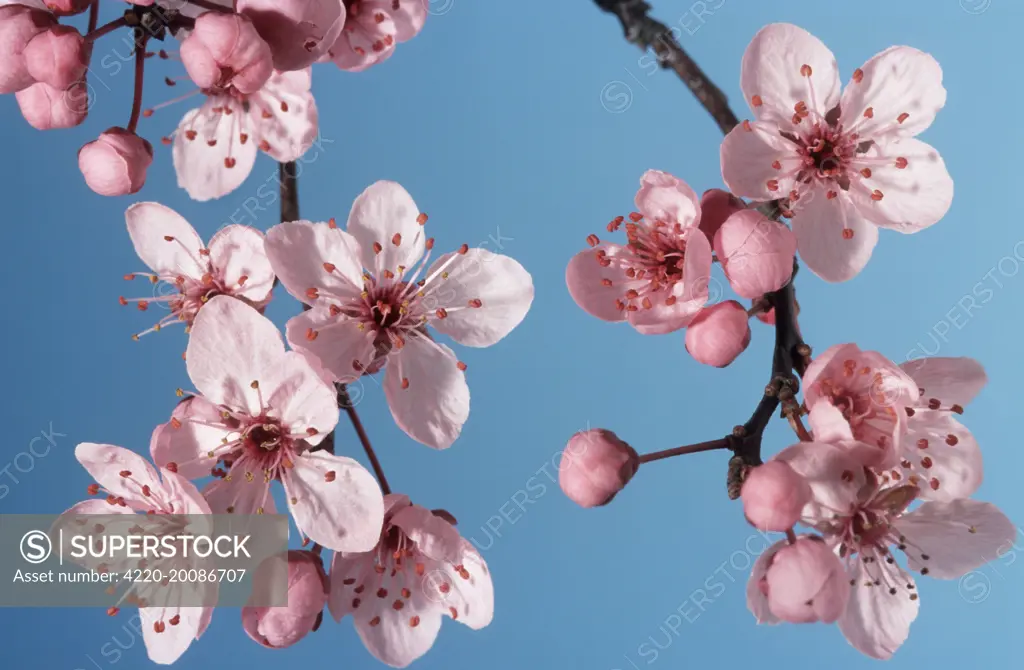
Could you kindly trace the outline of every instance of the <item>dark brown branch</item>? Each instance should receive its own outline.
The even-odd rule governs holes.
[[[594,0],[598,7],[616,16],[622,26],[626,39],[644,50],[651,49],[655,52],[660,66],[674,71],[713,118],[723,133],[727,133],[740,122],[728,105],[727,97],[707,76],[681,46],[666,25],[648,16],[650,5],[643,0]]]
[[[675,456],[714,450],[731,448],[731,441],[727,438],[721,438],[700,443],[678,447],[666,450],[640,455],[639,460],[640,463],[645,463]]]
[[[295,162],[279,163],[280,201],[280,219],[281,223],[299,220],[298,186]]]

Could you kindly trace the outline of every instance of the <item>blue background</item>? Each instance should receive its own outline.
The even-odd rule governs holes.
[[[515,256],[533,275],[537,300],[522,326],[486,351],[460,347],[473,395],[471,416],[454,448],[440,454],[413,442],[394,425],[377,382],[366,379],[359,408],[393,486],[425,505],[452,510],[463,533],[479,545],[494,574],[497,602],[492,626],[476,633],[449,621],[419,668],[687,668],[717,664],[808,668],[869,666],[833,626],[757,627],[744,602],[749,561],[766,546],[724,494],[726,453],[714,452],[647,464],[610,507],[584,512],[565,499],[551,480],[565,439],[588,425],[612,428],[642,452],[718,437],[747,418],[768,376],[772,330],[756,322],[750,350],[724,372],[698,365],[684,353],[682,333],[652,338],[590,318],[574,305],[564,285],[564,265],[613,215],[629,213],[640,174],[649,167],[672,171],[700,191],[720,185],[718,130],[680,82],[623,39],[617,21],[588,2],[438,0],[423,32],[383,65],[357,75],[318,65],[313,76],[324,142],[305,157],[300,186],[303,217],[344,221],[353,198],[375,179],[399,180],[417,200],[442,251],[466,242]],[[976,356],[987,368],[991,381],[963,418],[986,452],[987,474],[978,497],[998,504],[1014,521],[1024,519],[1020,480],[1024,457],[1018,440],[1023,236],[1019,224],[1022,89],[1017,70],[1024,5],[1010,0],[805,1],[715,0],[698,3],[655,0],[654,15],[678,29],[682,43],[729,96],[739,117],[747,115],[738,87],[740,58],[753,33],[771,21],[795,21],[821,38],[836,53],[843,77],[890,44],[909,44],[934,54],[943,66],[949,102],[923,138],[941,151],[957,184],[953,208],[941,223],[913,237],[883,232],[872,261],[857,279],[836,287],[802,271],[797,281],[804,336],[816,349],[851,340],[901,361],[920,352]],[[95,107],[83,127],[39,134],[21,120],[12,95],[0,99],[4,159],[0,164],[4,261],[0,266],[4,297],[0,466],[0,513],[57,513],[84,497],[89,478],[72,457],[78,441],[110,442],[146,452],[151,429],[169,416],[176,386],[190,386],[180,358],[186,336],[174,328],[134,343],[128,338],[160,315],[117,306],[117,296],[149,288],[121,280],[123,273],[142,269],[124,228],[123,210],[137,200],[158,200],[185,215],[206,239],[233,216],[264,230],[276,222],[276,203],[250,217],[243,206],[277,170],[264,155],[243,187],[215,203],[194,203],[176,187],[169,149],[158,144],[190,106],[184,102],[143,121],[140,131],[156,144],[157,159],[141,194],[108,200],[89,192],[76,169],[75,150],[104,129],[127,121],[132,74],[126,65],[94,72]],[[1015,549],[962,584],[921,579],[922,610],[895,667],[993,667],[1018,655],[1010,631],[1020,620],[1024,566]],[[150,665],[126,612],[113,619],[96,610],[0,610],[4,667],[66,670]],[[178,664],[184,668],[233,667],[378,667],[350,626],[327,621],[320,631],[285,652],[263,650],[241,631],[238,610],[223,610]],[[158,80],[182,70],[163,63],[147,76],[146,105],[173,97]],[[282,290],[268,312],[280,326],[299,308]],[[772,453],[795,439],[779,422],[771,427],[765,451]],[[342,420],[339,452],[362,458],[353,431]],[[127,53],[122,32],[102,39],[95,54]],[[33,438],[52,429],[55,444],[33,443],[43,458],[24,457]],[[104,20],[122,8],[104,0]]]

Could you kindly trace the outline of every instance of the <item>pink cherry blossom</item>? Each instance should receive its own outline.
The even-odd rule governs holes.
[[[721,147],[722,178],[735,195],[760,200],[780,199],[791,218],[801,257],[816,274],[831,282],[845,281],[859,273],[869,259],[878,237],[878,226],[909,234],[930,226],[943,217],[952,202],[953,183],[937,150],[913,137],[929,126],[946,99],[940,66],[930,55],[903,45],[883,50],[855,72],[842,94],[834,55],[816,38],[796,25],[772,24],[761,30],[748,46],[742,62],[741,88],[757,120],[744,122],[729,133]]]
[[[583,507],[588,508],[607,504],[624,488],[636,472],[640,464],[637,452],[613,432],[605,429],[593,429],[577,433],[569,440],[559,465],[559,484],[566,496]]]
[[[708,240],[712,243],[719,228],[732,214],[746,209],[746,205],[743,201],[727,191],[719,189],[708,189],[701,197],[700,206],[701,214],[699,228],[706,233]]]
[[[248,18],[238,14],[210,11],[199,16],[192,31],[181,43],[180,52],[182,61],[191,79],[202,89],[222,91],[231,94],[250,95],[260,90],[273,73],[272,51]]]
[[[306,68],[324,56],[340,35],[346,19],[346,8],[343,0],[237,0],[236,11],[250,19],[258,32],[269,45],[272,51],[274,67],[279,71],[291,71]]]
[[[457,251],[445,254],[428,266],[433,240],[424,238],[425,214],[421,214],[411,196],[398,183],[381,181],[369,186],[354,202],[345,233],[333,223],[289,222],[275,226],[267,232],[266,251],[278,276],[288,292],[312,308],[287,322],[287,338],[292,347],[317,358],[335,380],[346,383],[386,366],[383,387],[395,422],[413,439],[437,449],[447,448],[456,440],[469,413],[469,392],[462,363],[449,348],[433,340],[426,325],[464,345],[483,348],[497,343],[523,320],[533,300],[533,284],[529,273],[513,258],[464,245]]]
[[[917,386],[909,376],[893,363],[877,352],[862,351],[854,344],[834,345],[818,356],[807,368],[802,381],[806,405],[810,410],[810,424],[818,441],[858,441],[875,449],[875,460],[869,464],[884,468],[895,464],[897,452],[906,430],[907,415],[904,409],[916,402],[918,395]]]
[[[32,39],[55,25],[53,17],[46,12],[19,4],[0,6],[0,93],[14,93],[29,87],[37,81],[28,68],[24,52]]]
[[[191,225],[176,212],[158,203],[144,202],[129,207],[125,214],[128,230],[136,252],[153,273],[130,273],[124,276],[128,281],[141,276],[160,286],[152,297],[127,299],[121,296],[121,305],[132,303],[143,312],[155,305],[165,306],[170,311],[152,327],[132,337],[134,339],[174,323],[183,323],[188,329],[209,300],[219,295],[231,296],[261,309],[269,300],[275,277],[263,248],[263,234],[253,228],[235,224],[224,226],[214,235],[206,247]]]
[[[848,603],[851,587],[843,565],[829,546],[818,535],[801,536],[793,543],[778,549],[774,554],[763,579],[762,584],[770,611],[781,620],[793,623],[808,623],[817,622],[834,623],[845,610]]]
[[[112,196],[124,195],[134,193],[141,189],[145,182],[146,172],[152,162],[153,152],[152,147],[148,141],[122,128],[114,127],[102,132],[98,139],[83,146],[78,153],[79,168],[91,189],[101,195]]]
[[[155,430],[151,446],[154,461],[193,479],[210,475],[222,460],[231,469],[202,490],[215,513],[275,513],[269,483],[280,480],[292,515],[301,533],[324,547],[339,551],[364,551],[375,544],[383,516],[382,495],[374,477],[355,460],[313,450],[337,424],[339,412],[335,391],[299,352],[286,352],[279,332],[271,322],[242,301],[224,295],[211,298],[195,318],[186,354],[187,373],[200,393],[177,405],[170,421]]]
[[[741,491],[744,513],[749,523],[760,530],[782,532],[791,529],[799,519],[805,505],[810,501],[811,491],[805,479],[796,473],[785,461],[771,460],[762,465],[751,469],[743,483]]]
[[[110,515],[125,514],[125,528],[108,530],[113,534],[127,534],[141,522],[137,514],[164,514],[187,515],[188,523],[183,532],[187,534],[192,525],[201,523],[193,515],[210,515],[210,507],[191,482],[170,470],[163,468],[158,471],[145,459],[129,450],[113,445],[82,443],[77,446],[75,456],[97,483],[89,487],[89,493],[102,495],[106,499],[91,499],[78,503],[66,511],[56,526],[72,522],[76,515],[89,514]],[[213,614],[213,606],[194,606],[182,607],[166,604],[140,608],[139,614],[143,621],[142,634],[149,658],[156,663],[172,664],[205,632]],[[190,600],[213,603],[216,599],[216,584],[203,586],[200,593],[189,594]],[[174,592],[144,599],[153,602],[170,603],[184,597]],[[195,534],[209,534],[211,526],[207,524],[193,530]],[[174,564],[162,566],[168,575],[170,569],[196,566]],[[93,569],[116,571],[116,566],[106,567],[97,564]],[[132,558],[132,564],[121,568],[136,567]],[[114,606],[109,613],[118,611]],[[136,596],[133,600],[144,600]]]
[[[330,572],[331,590],[328,609],[336,621],[350,615],[365,646],[379,660],[393,667],[405,667],[428,651],[438,636],[443,616],[447,616],[476,630],[486,627],[493,617],[494,603],[493,585],[486,562],[469,542],[462,538],[450,523],[424,508],[414,504],[404,495],[390,494],[384,498],[387,510],[377,547],[363,553],[335,553]]]
[[[340,69],[351,71],[360,71],[385,60],[391,56],[399,42],[405,42],[416,36],[424,25],[428,12],[428,3],[421,0],[346,0],[347,13],[343,29],[329,52],[329,56]]]
[[[863,452],[828,443],[802,442],[780,452],[772,459],[786,463],[811,486],[812,496],[802,512],[800,522],[818,531],[827,545],[838,552],[852,587],[848,603],[837,621],[842,632],[854,647],[870,657],[888,659],[907,638],[910,624],[917,616],[919,601],[915,579],[897,562],[898,552],[904,554],[909,570],[941,579],[955,579],[983,565],[1012,543],[1017,533],[1012,522],[990,503],[962,499],[945,502],[930,501],[907,511],[920,492],[919,487],[878,476],[872,469],[864,467]],[[780,617],[773,612],[761,584],[773,558],[783,547],[776,545],[755,564],[748,587],[748,606],[761,623],[777,623]]]
[[[737,302],[729,300],[703,308],[693,320],[687,329],[685,337],[685,346],[687,351],[694,359],[703,364],[721,368],[729,365],[747,348],[751,339],[747,310]]]
[[[22,115],[31,126],[39,130],[64,129],[80,125],[86,118],[92,102],[88,86],[84,78],[65,90],[57,89],[43,82],[37,82],[17,92],[15,96]]]
[[[665,172],[650,170],[643,175],[635,202],[639,211],[630,215],[628,223],[623,217],[616,217],[608,226],[609,232],[615,232],[624,222],[628,240],[626,246],[602,241],[594,234],[587,239],[593,248],[577,253],[566,268],[566,280],[570,294],[578,305],[590,314],[606,321],[626,321],[642,334],[665,334],[687,326],[707,302],[712,254],[708,239],[699,228],[701,210],[697,196],[686,183]]]
[[[242,609],[243,628],[252,639],[266,647],[283,648],[295,644],[318,626],[327,603],[328,581],[320,556],[309,551],[291,550],[284,556],[273,556],[265,560],[265,564],[286,560],[288,577],[287,596],[287,605],[274,607],[262,607],[248,606]],[[272,573],[280,566],[267,566]]]
[[[203,90],[207,100],[201,106],[186,113],[173,134],[173,140],[165,138],[164,143],[173,143],[173,159],[179,185],[195,200],[204,201],[224,196],[239,187],[249,175],[254,165],[258,150],[281,162],[294,161],[304,154],[314,142],[318,127],[317,109],[311,91],[311,69],[299,71],[273,74],[261,89],[249,95],[230,94],[217,90]]]
[[[791,230],[781,223],[769,219],[756,210],[742,210],[731,215],[719,228],[714,238],[714,249],[732,289],[741,296],[752,300],[781,288],[791,279],[793,271],[793,261],[796,251],[796,240]]]
[[[36,35],[24,48],[25,67],[35,80],[48,84],[54,88],[62,90],[66,89],[85,76],[90,52],[90,48],[78,30],[70,26],[58,25]]]

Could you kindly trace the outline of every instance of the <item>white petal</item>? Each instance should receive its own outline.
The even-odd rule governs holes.
[[[837,621],[840,629],[848,641],[860,652],[877,659],[889,659],[908,637],[910,626],[918,614],[920,598],[910,598],[917,595],[916,587],[912,590],[899,588],[896,594],[891,594],[886,584],[874,585],[875,576],[868,574],[864,561],[856,560],[850,578],[854,581],[846,610]]]
[[[257,155],[257,144],[251,137],[244,145],[240,140],[242,131],[238,122],[239,111],[229,114],[209,112],[211,104],[207,103],[204,107],[191,110],[185,114],[174,137],[172,154],[179,187],[184,188],[194,200],[205,201],[221,197],[233,191],[244,182],[252,170]],[[193,140],[188,138],[194,130]]]
[[[323,380],[303,355],[295,351],[288,351],[260,377],[260,389],[266,405],[275,409],[275,415],[292,434],[305,434],[309,428],[317,432],[303,438],[308,443],[314,446],[320,443],[324,437],[334,429],[338,421],[339,411],[334,387]]]
[[[773,557],[778,551],[788,544],[787,540],[782,540],[770,546],[758,556],[752,567],[750,576],[747,583],[746,590],[747,607],[755,617],[758,624],[766,624],[773,625],[782,622],[779,618],[771,612],[767,597],[761,590],[761,580],[765,575]]]
[[[917,359],[903,363],[900,367],[912,377],[920,389],[923,389],[922,398],[923,404],[933,398],[939,400],[944,408],[950,408],[954,403],[966,407],[988,382],[983,366],[975,360],[970,358],[933,357]]]
[[[800,257],[813,272],[826,281],[839,282],[849,280],[858,274],[868,262],[878,239],[878,227],[864,220],[843,191],[830,201],[820,187],[800,201],[800,207],[792,220],[792,227],[796,235]],[[844,234],[844,229],[850,229],[854,236],[847,238]]]
[[[266,252],[275,271],[289,293],[302,302],[312,305],[317,301],[306,292],[312,288],[331,296],[357,296],[363,283],[359,244],[352,235],[326,223],[312,223],[308,221],[285,222],[270,228],[266,236]]]
[[[906,538],[908,562],[910,568],[940,579],[953,579],[958,578],[1011,550],[1016,536],[1014,524],[996,507],[989,503],[965,499],[946,502],[926,502],[915,510],[901,517],[894,525],[896,530]]]
[[[233,295],[257,302],[265,300],[272,290],[275,276],[264,248],[264,236],[258,229],[236,224],[232,224],[220,229],[211,239],[208,246],[210,261],[218,276],[231,290]],[[239,285],[239,280],[242,276],[246,278],[243,284]]]
[[[287,322],[286,329],[288,342],[295,349],[316,359],[324,371],[336,381],[347,383],[358,379],[374,357],[374,333],[368,330],[360,330],[358,321],[343,315],[332,316],[326,301],[320,301],[312,309],[304,311]]]
[[[198,280],[206,271],[206,263],[201,258],[202,241],[192,226],[174,210],[155,202],[141,202],[129,207],[125,214],[128,231],[137,254],[157,275],[184,276]]]
[[[921,479],[916,482],[921,491],[920,498],[927,500],[950,500],[969,497],[980,487],[983,477],[983,466],[980,448],[971,432],[947,412],[918,409],[907,421],[907,432],[901,441],[901,460],[912,467],[903,468],[903,476],[908,479],[915,475]]]
[[[362,252],[363,266],[373,271],[375,276],[380,277],[386,268],[397,276],[402,274],[401,268],[410,269],[423,255],[425,247],[424,227],[417,222],[420,212],[410,195],[400,184],[388,181],[378,181],[366,189],[354,202],[348,220],[347,229],[358,241]],[[375,245],[379,246],[380,252],[375,252]]]
[[[284,73],[275,72],[262,89],[251,101],[249,115],[256,142],[265,141],[269,146],[267,153],[278,162],[287,162],[297,160],[312,146],[318,134],[318,113],[314,98],[310,91],[310,67],[303,70]],[[264,110],[270,114],[270,118],[264,118]]]

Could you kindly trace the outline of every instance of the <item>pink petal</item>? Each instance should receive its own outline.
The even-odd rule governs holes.
[[[300,531],[318,544],[335,551],[362,552],[371,550],[378,543],[384,516],[383,497],[379,486],[373,476],[361,465],[352,459],[321,452],[307,452],[297,458],[293,468],[286,473],[285,485],[291,513]]]
[[[712,259],[711,246],[703,232],[695,226],[684,231],[686,244],[683,272],[683,280],[674,284],[670,289],[665,289],[649,295],[652,305],[650,309],[643,308],[626,314],[631,325],[642,334],[665,334],[687,326],[697,315],[702,307],[707,303]],[[675,297],[675,302],[669,306],[666,302],[671,297]]]
[[[396,668],[404,668],[423,655],[433,646],[440,630],[442,618],[439,609],[421,595],[400,611],[396,611],[389,605],[374,609],[365,606],[358,608],[354,614],[356,631],[369,652],[381,662]],[[410,620],[414,615],[419,617],[417,626],[410,626]],[[376,625],[368,624],[373,617],[380,617]],[[416,600],[425,600],[427,602],[416,608]]]
[[[245,472],[252,472],[253,466],[243,458],[233,463],[229,473],[231,479],[217,479],[207,485],[202,492],[214,514],[252,515],[261,513],[268,515],[277,514],[277,509],[268,482],[264,482],[263,476],[255,477],[249,482]]]
[[[274,74],[255,98],[260,98],[250,107],[249,116],[256,144],[263,140],[269,144],[268,155],[280,162],[296,161],[313,145],[318,133],[318,110],[310,90],[311,82],[311,69],[307,68],[299,71]],[[265,108],[271,112],[270,118],[263,118],[262,113]]]
[[[200,252],[203,247],[203,242],[191,225],[177,213],[164,205],[154,202],[141,202],[129,207],[125,214],[128,231],[138,256],[158,275],[175,277],[181,275],[196,279],[200,278],[206,271]]]
[[[926,502],[912,512],[901,517],[894,525],[897,531],[907,537],[908,564],[910,568],[940,579],[956,579],[1003,555],[1014,546],[1016,531],[1014,524],[996,507],[990,503],[966,499],[960,499],[947,502]]]
[[[395,39],[400,42],[405,42],[416,36],[422,28],[429,12],[429,3],[415,0],[396,2],[392,0],[364,0],[364,7],[372,7],[379,11],[386,13],[394,23],[396,32]]]
[[[447,580],[454,588],[446,597],[443,604],[447,607],[445,613],[474,630],[482,629],[492,622],[494,611],[494,596],[493,585],[488,566],[482,557],[469,541],[460,538],[462,552],[456,564],[444,564]],[[462,565],[464,571],[455,571],[455,565]]]
[[[304,438],[307,443],[314,446],[320,443],[326,435],[334,429],[338,421],[339,413],[334,386],[325,382],[302,354],[295,351],[288,351],[275,364],[264,372],[260,380],[260,389],[266,404],[274,409],[274,414],[294,434],[302,434],[311,429],[317,432]]]
[[[434,276],[443,266],[448,275],[426,298],[437,300],[437,306],[447,308],[448,317],[430,322],[433,327],[461,344],[478,347],[491,346],[503,338],[525,318],[533,299],[534,289],[530,274],[514,259],[479,248],[473,248],[462,254],[453,252],[440,257],[429,269],[426,276]],[[474,307],[475,301],[479,301],[481,307]]]
[[[822,399],[812,404],[808,417],[808,421],[815,441],[833,443],[847,441],[853,441],[854,437],[848,421],[844,418],[842,412],[829,401]]]
[[[821,353],[816,352],[811,363],[807,368],[802,378],[802,383],[807,399],[808,406],[813,408],[814,403],[820,396],[816,388],[819,379],[834,360],[842,361],[848,358],[858,359],[862,352],[856,344],[846,343],[831,346]]]
[[[169,471],[165,469],[160,469],[164,484],[163,488],[166,500],[173,501],[174,513],[190,515],[210,515],[212,511],[207,501],[192,482],[179,473]],[[196,527],[212,529],[212,521],[207,519],[202,522],[195,522]]]
[[[642,282],[627,279],[625,269],[629,264],[631,255],[620,245],[605,243],[595,248],[582,251],[573,256],[566,269],[566,282],[570,294],[577,305],[589,314],[605,321],[617,322],[625,320],[626,311],[617,307],[616,300],[621,300],[629,288],[641,289]],[[610,264],[606,266],[599,263],[599,251],[604,251]]]
[[[778,23],[766,26],[757,33],[745,51],[741,67],[741,88],[745,98],[759,120],[770,120],[786,123],[793,116],[796,103],[804,102],[810,110],[823,116],[840,101],[840,84],[835,56],[820,40],[803,29],[792,24]],[[806,76],[805,65],[811,67],[810,76]],[[761,106],[754,100],[759,95]]]
[[[762,589],[761,581],[765,576],[775,554],[781,549],[788,545],[787,541],[784,539],[770,546],[759,555],[753,564],[746,588],[747,607],[755,617],[758,624],[774,625],[782,621],[770,611],[767,597]]]
[[[262,37],[268,42],[273,56],[273,63],[276,70],[283,71],[299,70],[310,65],[326,54],[344,27],[346,13],[344,3],[337,0],[238,0],[234,9],[250,19]]]
[[[149,659],[155,663],[166,665],[172,664],[179,659],[193,642],[201,636],[212,614],[213,607],[148,607],[139,609],[143,637]],[[162,633],[155,632],[154,624],[160,621],[165,622]],[[166,623],[175,616],[179,617],[177,625]]]
[[[796,252],[796,238],[788,227],[776,221],[769,219],[756,210],[742,210],[729,217],[719,229],[714,238],[715,251],[732,288],[741,297],[756,299],[785,285],[792,278],[794,256]]]
[[[99,485],[115,497],[123,497],[130,506],[137,508],[147,508],[153,506],[142,493],[142,486],[148,485],[153,491],[160,491],[164,488],[156,471],[150,463],[141,456],[127,449],[113,445],[90,443],[80,443],[75,450],[75,457]],[[122,476],[121,472],[129,472],[129,476]]]
[[[792,469],[806,480],[811,489],[812,499],[804,509],[803,517],[821,518],[829,515],[827,510],[847,510],[858,501],[858,491],[864,483],[863,465],[856,452],[833,444],[821,442],[800,442],[779,452],[773,458],[789,464]]]
[[[955,404],[967,406],[987,383],[987,377],[983,368],[977,361],[971,358],[934,357],[917,359],[903,363],[900,367],[911,376],[922,392],[921,396],[923,404],[933,398],[939,400],[944,408],[948,408]]]
[[[855,129],[863,138],[878,141],[916,135],[931,125],[936,114],[945,104],[946,92],[942,84],[942,71],[937,61],[928,54],[907,46],[894,46],[872,57],[859,71],[863,75],[859,82],[855,79],[849,82],[843,92],[841,105],[843,122],[849,131]],[[869,106],[873,112],[870,119],[863,115]],[[901,123],[898,119],[904,113],[910,115]]]
[[[917,475],[921,480],[918,485],[921,490],[920,498],[927,500],[945,501],[972,496],[981,485],[983,477],[983,466],[980,448],[971,432],[947,412],[917,409],[907,422],[907,433],[901,442],[901,458],[912,466],[903,470],[903,477]]]
[[[438,561],[458,564],[462,554],[462,539],[459,533],[451,523],[435,515],[429,510],[418,505],[409,505],[399,510],[389,521],[402,530],[416,545],[418,550],[428,557]]]
[[[169,421],[157,427],[152,434],[150,449],[152,461],[161,468],[172,462],[177,466],[178,472],[190,479],[197,479],[208,476],[218,459],[206,456],[207,452],[216,449],[222,444],[222,439],[233,433],[227,427],[217,428],[205,424],[222,424],[220,408],[199,395],[180,402],[172,412],[172,418],[178,422],[179,426]]]
[[[341,69],[354,72],[362,71],[389,58],[394,53],[398,28],[388,12],[383,12],[383,20],[379,19],[380,12],[361,11],[356,14],[349,13],[346,19],[346,25],[330,50],[331,59]]]
[[[424,336],[408,337],[404,346],[390,355],[385,373],[384,390],[393,416],[399,427],[415,440],[436,449],[446,449],[457,439],[468,416],[470,396],[464,373],[457,366],[457,360],[451,349]]]
[[[210,262],[219,277],[227,286],[232,287],[232,295],[245,298],[254,302],[260,302],[268,298],[272,289],[275,276],[264,248],[264,235],[257,229],[242,225],[230,224],[220,229],[210,241],[208,246]],[[244,283],[239,285],[240,277],[245,277]]]
[[[672,226],[677,223],[684,227],[698,226],[700,219],[700,199],[687,183],[668,173],[656,170],[649,170],[640,178],[641,186],[635,197],[635,203],[639,211],[650,221],[662,221]]]
[[[850,196],[863,217],[879,226],[890,228],[903,233],[914,233],[938,222],[949,210],[953,197],[953,182],[939,153],[928,144],[913,138],[908,138],[880,147],[873,147],[866,155],[870,157],[878,157],[888,162],[872,166],[872,177],[862,181],[868,188],[850,190]],[[882,200],[876,200],[871,196],[876,190],[883,194]]]
[[[312,305],[317,301],[309,297],[307,292],[311,287],[329,295],[357,297],[363,285],[360,245],[351,234],[336,228],[332,228],[326,223],[312,223],[307,220],[278,224],[269,229],[266,236],[266,251],[272,265],[288,292],[300,301]]]
[[[801,206],[792,220],[792,226],[797,239],[799,253],[804,262],[817,275],[828,282],[840,282],[849,280],[858,274],[868,262],[878,239],[878,231],[875,226],[863,219],[844,191],[830,201],[818,188],[801,201]],[[853,232],[851,237],[843,231],[847,229]]]
[[[359,378],[375,356],[374,333],[358,329],[359,322],[344,315],[332,316],[326,301],[320,301],[316,306],[290,319],[286,326],[287,339],[292,348],[316,358],[322,368],[336,381],[347,383]]]
[[[917,596],[917,591],[901,588],[896,595],[891,595],[888,588],[872,585],[876,578],[868,570],[864,562],[857,559],[849,576],[853,583],[847,608],[838,621],[840,629],[850,644],[862,653],[876,659],[889,659],[908,637],[910,626],[918,614],[920,598],[911,599],[911,595]],[[913,585],[913,580],[908,577],[908,583]]]
[[[188,111],[182,119],[174,136],[172,154],[179,187],[184,188],[193,200],[204,201],[219,198],[233,191],[243,183],[252,170],[257,154],[257,142],[250,140],[243,144],[239,141],[240,129],[234,120],[238,112],[227,115],[210,111],[211,104],[207,103],[204,107]],[[194,139],[188,139],[190,131],[195,131]]]
[[[378,181],[369,187],[355,200],[348,219],[347,229],[358,241],[361,249],[363,266],[379,277],[386,268],[397,276],[401,274],[400,265],[409,270],[422,257],[425,247],[425,238],[422,225],[417,221],[420,212],[410,195],[400,184],[388,181]],[[375,252],[375,244],[379,245],[380,252]]]
[[[738,196],[761,200],[776,199],[788,193],[796,187],[795,171],[802,163],[793,143],[779,135],[779,126],[772,122],[746,122],[732,129],[725,138],[720,149],[721,172],[724,183]]]
[[[235,298],[222,295],[213,298],[200,310],[194,322],[186,353],[186,364],[189,376],[196,387],[211,402],[244,409],[253,416],[259,415],[261,409],[256,390],[251,388],[252,382],[260,380],[284,355],[284,344],[276,326],[252,307]]]

